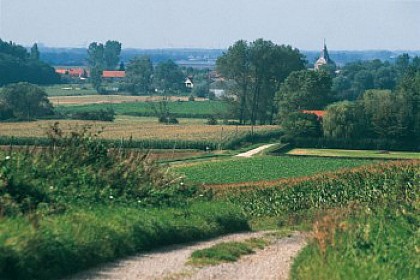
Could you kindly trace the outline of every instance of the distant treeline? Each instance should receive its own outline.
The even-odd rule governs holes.
[[[145,55],[149,56],[154,64],[167,60],[180,61],[184,62],[189,60],[196,63],[200,61],[204,62],[213,61],[228,50],[222,49],[123,49],[121,53],[121,59],[126,62],[137,56]],[[350,51],[345,50],[341,51],[330,51],[331,58],[340,66],[344,65],[351,62],[371,60],[378,59],[384,61],[394,62],[395,58],[403,53],[407,53],[411,56],[420,55],[420,51],[394,51],[380,50],[358,51]],[[82,65],[87,65],[87,48],[41,48],[41,60],[53,65],[69,66]],[[319,58],[320,51],[310,51],[300,50],[305,55],[309,65],[311,65]],[[211,67],[215,65],[210,63]]]
[[[23,47],[10,42],[11,43],[5,42],[0,39],[0,86],[20,82],[27,82],[35,84],[53,84],[60,83],[60,78],[58,74],[56,74],[54,68],[39,60],[39,52],[36,43],[32,48],[30,53]]]

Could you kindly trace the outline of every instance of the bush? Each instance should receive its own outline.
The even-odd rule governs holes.
[[[217,125],[218,123],[217,119],[215,117],[211,117],[207,120],[207,124],[210,125]]]
[[[86,120],[109,121],[111,121],[111,122],[115,120],[115,113],[113,109],[109,109],[105,110],[102,109],[98,111],[82,112],[75,113],[70,115],[71,119]]]
[[[178,118],[177,120],[175,117],[163,116],[162,116],[158,118],[159,122],[159,123],[170,124],[179,124]]]

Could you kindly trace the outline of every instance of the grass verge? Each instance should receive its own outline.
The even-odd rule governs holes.
[[[261,238],[251,238],[240,242],[225,242],[217,244],[209,248],[198,250],[193,252],[188,262],[189,264],[197,266],[216,265],[225,262],[234,262],[238,260],[241,256],[249,254],[255,253],[255,249],[263,249],[269,242],[268,240]]]
[[[69,209],[65,214],[41,217],[15,217],[0,220],[0,279],[53,279],[74,273],[100,263],[113,260],[120,257],[166,245],[208,238],[227,233],[249,229],[247,222],[239,208],[228,204],[220,203],[197,203],[185,208],[149,209],[136,209],[119,206],[112,207],[99,205],[90,208]]]

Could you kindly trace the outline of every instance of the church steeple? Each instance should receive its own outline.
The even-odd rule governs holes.
[[[319,70],[320,67],[324,65],[331,65],[335,67],[335,65],[334,61],[330,58],[326,44],[326,41],[324,37],[324,46],[319,58],[316,62],[314,66],[316,67],[313,67],[317,70]]]

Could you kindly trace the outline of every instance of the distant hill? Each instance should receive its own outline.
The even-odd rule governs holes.
[[[150,57],[153,63],[156,63],[170,59],[181,65],[202,68],[213,68],[218,57],[226,51],[225,49],[123,49],[121,55],[121,59],[126,63],[135,56],[146,55]],[[337,65],[341,66],[347,63],[362,60],[368,60],[379,59],[383,61],[388,61],[392,62],[397,56],[403,53],[407,53],[411,56],[420,56],[420,51],[393,51],[383,50],[353,51],[349,50],[339,51],[329,50],[330,57],[335,61]],[[58,48],[40,47],[41,59],[46,62],[53,65],[70,66],[87,65],[87,50],[84,48]],[[305,55],[309,65],[313,64],[319,56],[320,51],[310,51],[300,50]]]

